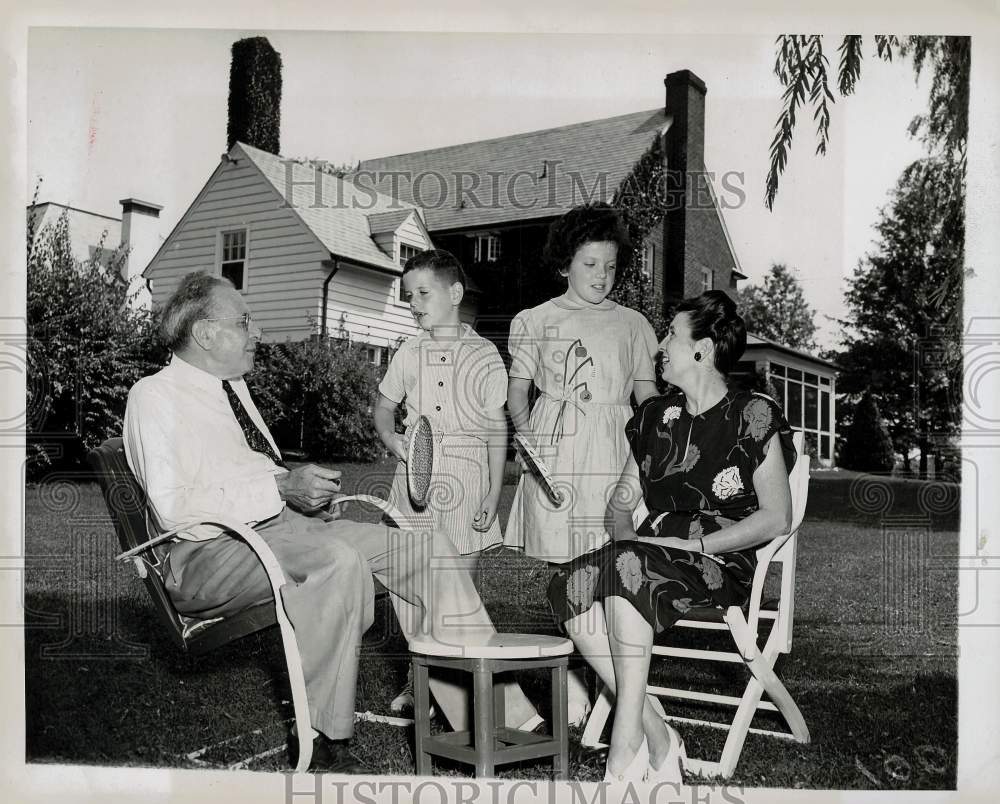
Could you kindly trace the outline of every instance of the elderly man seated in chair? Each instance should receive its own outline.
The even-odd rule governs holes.
[[[254,528],[273,551],[288,582],[281,590],[284,606],[299,643],[314,734],[312,770],[364,772],[351,755],[347,744],[353,732],[356,681],[362,636],[373,620],[375,575],[389,590],[406,638],[429,635],[452,644],[470,644],[494,632],[468,572],[447,564],[457,551],[445,536],[427,533],[418,534],[316,514],[327,510],[340,491],[340,472],[311,464],[288,470],[242,379],[253,368],[255,347],[260,335],[244,299],[228,280],[200,273],[187,275],[162,310],[162,336],[173,355],[168,366],[139,382],[130,390],[124,424],[124,442],[128,463],[145,492],[159,533],[196,521],[211,521],[213,516],[232,516]],[[180,614],[206,619],[231,614],[271,597],[271,587],[259,559],[245,543],[216,526],[193,525],[170,544],[164,572],[165,584]],[[464,689],[432,679],[432,693],[454,728],[466,729],[468,704]],[[507,723],[514,725],[537,720],[535,710],[518,689],[507,695]],[[289,739],[293,762],[301,734]]]

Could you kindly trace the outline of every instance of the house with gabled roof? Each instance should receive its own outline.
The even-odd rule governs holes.
[[[237,142],[223,159],[143,274],[151,282],[154,305],[166,299],[184,273],[203,268],[230,277],[242,291],[267,340],[297,339],[316,333],[345,337],[371,345],[376,354],[416,331],[406,303],[401,300],[401,262],[417,251],[436,246],[454,252],[468,269],[473,285],[462,315],[468,321],[477,318],[476,289],[485,290],[478,308],[494,317],[497,341],[502,342],[505,318],[558,292],[559,283],[539,269],[548,224],[572,206],[588,201],[610,201],[640,159],[659,141],[667,168],[682,181],[677,198],[637,250],[638,260],[666,305],[710,287],[733,292],[743,275],[718,202],[709,183],[700,204],[690,202],[690,176],[704,172],[704,82],[687,70],[667,75],[665,107],[570,125],[360,162],[359,169],[346,177],[327,170],[322,162],[287,159]]]
[[[321,163],[288,159],[237,142],[223,158],[143,273],[151,285],[154,306],[165,302],[185,274],[202,269],[229,278],[242,293],[266,341],[300,340],[317,333],[367,344],[372,362],[383,362],[388,349],[417,331],[407,303],[401,300],[400,278],[403,264],[410,255],[434,246],[419,208],[325,171]],[[463,307],[463,320],[476,318],[472,291]]]
[[[746,279],[725,222],[724,209],[744,201],[738,177],[712,174],[704,152],[706,85],[692,72],[684,70],[666,75],[664,107],[531,132],[363,161],[353,179],[421,208],[434,243],[458,255],[484,292],[481,304],[496,320],[479,322],[502,350],[510,314],[543,301],[565,285],[546,282],[540,258],[549,223],[571,207],[588,201],[611,201],[647,153],[661,154],[666,182],[665,213],[637,247],[636,259],[668,309],[678,301],[710,289],[722,289],[735,298],[738,280]],[[758,374],[770,383],[794,428],[803,430],[820,463],[832,465],[835,437],[835,365],[821,359],[750,334],[747,351],[735,374],[748,380]]]
[[[723,217],[723,205],[741,198],[719,199],[705,176],[704,136],[706,84],[685,69],[665,76],[666,97],[664,107],[569,125],[411,153],[361,161],[353,180],[423,209],[428,230],[439,246],[453,252],[466,264],[481,287],[501,288],[505,307],[515,311],[538,303],[549,289],[533,281],[549,223],[572,206],[591,201],[611,201],[638,162],[659,139],[666,169],[673,180],[674,203],[668,202],[664,218],[637,248],[637,259],[668,305],[712,287],[735,293],[738,280],[745,279]],[[506,282],[490,283],[490,275],[504,273]]]

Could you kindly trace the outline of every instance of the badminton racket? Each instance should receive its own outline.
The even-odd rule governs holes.
[[[429,420],[424,416],[419,416],[407,433],[406,468],[407,487],[411,500],[416,507],[422,508],[427,504],[434,466],[434,435]]]
[[[520,453],[525,464],[531,471],[547,494],[556,506],[561,506],[565,500],[563,493],[556,487],[551,473],[547,466],[525,437],[521,433],[516,433],[513,440]]]

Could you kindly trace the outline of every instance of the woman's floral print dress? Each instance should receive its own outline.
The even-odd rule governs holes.
[[[694,417],[686,411],[684,394],[678,393],[647,399],[626,426],[626,437],[639,469],[642,494],[650,515],[638,530],[639,536],[669,536],[697,540],[753,513],[759,506],[753,485],[753,474],[763,460],[769,439],[777,432],[787,472],[791,472],[796,459],[791,430],[776,403],[767,396],[731,389],[717,405]],[[713,557],[636,541],[611,542],[564,565],[549,585],[550,606],[561,623],[587,610],[594,600],[616,595],[629,600],[658,634],[694,607],[741,605],[748,599],[756,561],[756,547]]]

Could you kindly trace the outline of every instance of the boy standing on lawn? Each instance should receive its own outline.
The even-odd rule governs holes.
[[[398,459],[388,500],[415,526],[448,536],[461,555],[456,561],[469,570],[479,587],[479,560],[482,552],[503,542],[497,517],[507,451],[507,429],[504,411],[507,395],[507,373],[496,347],[459,319],[467,279],[459,261],[445,250],[428,250],[409,259],[403,269],[404,296],[421,331],[403,343],[393,358],[380,385],[380,395],[374,410],[374,422],[381,440]],[[410,428],[420,416],[427,416],[434,434],[434,476],[425,508],[415,509],[408,494],[406,478],[406,435],[395,432],[395,411],[405,401],[405,427]],[[530,727],[541,722],[517,685],[507,685],[508,722]],[[393,709],[400,710],[412,705],[411,683],[393,702]]]

